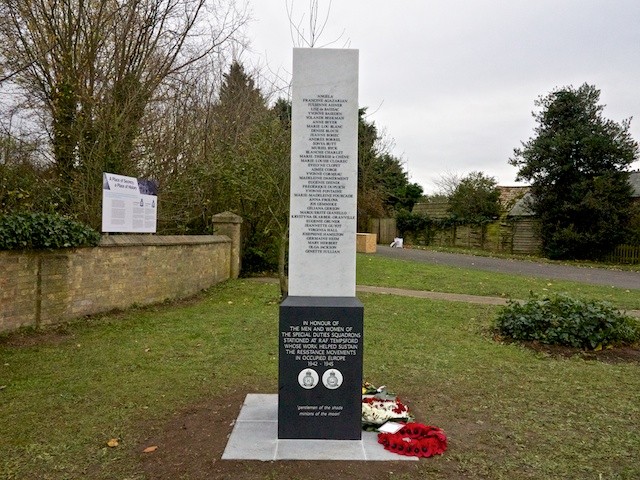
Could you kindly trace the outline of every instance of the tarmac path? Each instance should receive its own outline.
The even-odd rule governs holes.
[[[531,261],[485,257],[463,254],[439,252],[428,250],[399,248],[377,245],[377,254],[382,256],[419,262],[445,265],[518,275],[532,276],[548,279],[567,280],[591,284],[611,286],[628,289],[640,289],[640,272],[628,271],[620,271],[594,267],[581,267],[546,263]]]

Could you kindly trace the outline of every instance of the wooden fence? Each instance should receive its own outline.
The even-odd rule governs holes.
[[[527,218],[518,218],[502,223],[497,221],[484,226],[454,226],[436,230],[430,235],[408,235],[405,239],[405,245],[425,245],[476,248],[499,252],[522,254],[536,254],[540,252],[541,242],[538,232],[539,228],[538,220]],[[395,218],[369,219],[369,233],[377,234],[378,244],[390,244],[398,234]],[[640,245],[619,245],[613,252],[606,256],[603,260],[611,263],[626,264],[640,264]]]
[[[485,249],[492,251],[504,251],[511,252],[510,235],[505,235],[505,229],[511,232],[512,226],[503,226],[498,222],[494,222],[488,225],[480,226],[459,225],[442,228],[435,228],[415,235],[405,234],[405,245],[419,245],[450,246]],[[369,233],[377,234],[377,244],[389,244],[399,235],[395,218],[376,218],[369,220]]]
[[[369,233],[373,233],[377,235],[377,240],[378,244],[391,244],[398,235],[395,218],[380,218],[378,219],[370,219],[369,224]]]
[[[619,245],[608,255],[605,258],[606,261],[614,263],[629,264],[640,264],[640,245]]]

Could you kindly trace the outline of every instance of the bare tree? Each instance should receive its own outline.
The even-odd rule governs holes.
[[[286,266],[286,255],[288,244],[289,222],[290,147],[290,127],[274,114],[261,119],[253,130],[249,139],[251,147],[240,160],[240,171],[234,178],[243,193],[244,200],[250,204],[252,212],[245,213],[246,217],[253,220],[254,228],[260,229],[263,234],[268,234],[277,254],[278,273],[281,295],[286,296],[288,289]]]
[[[289,21],[292,44],[296,47],[325,47],[339,41],[343,37],[344,31],[335,39],[327,43],[320,45],[317,44],[324,33],[328,23],[333,1],[329,0],[325,13],[323,15],[319,6],[319,0],[309,0],[307,16],[303,13],[297,21],[294,16],[293,0],[290,3],[286,1],[287,14]]]
[[[127,174],[136,174],[134,150],[145,112],[163,82],[197,62],[227,42],[238,31],[244,20],[244,12],[237,10],[232,0],[88,0],[0,0],[0,58],[4,59],[4,71],[16,72],[12,78],[35,107],[44,112],[45,127],[50,137],[55,169],[66,191],[66,210],[77,212],[82,209],[81,218],[95,225],[98,217],[100,174],[104,170]],[[207,9],[213,13],[217,24],[207,33],[204,20]]]
[[[435,196],[450,198],[456,190],[462,181],[464,177],[458,173],[450,171],[446,171],[445,173],[441,174],[438,178],[433,180],[438,189]]]
[[[159,218],[159,229],[174,233],[203,233],[211,231],[211,215],[227,209],[243,216],[243,237],[245,267],[260,269],[271,268],[278,264],[282,292],[286,292],[285,260],[288,225],[290,134],[290,104],[283,100],[269,109],[267,98],[258,87],[253,74],[247,73],[239,62],[233,60],[220,79],[217,69],[211,65],[201,70],[191,69],[169,87],[163,89],[163,101],[151,104],[144,123],[143,140],[150,150],[145,154],[144,169],[160,181],[164,195],[162,211]]]
[[[161,99],[150,104],[143,120],[139,142],[145,147],[139,153],[141,173],[158,181],[162,190],[162,208],[158,213],[158,230],[167,233],[205,233],[213,214],[220,212],[222,207],[217,201],[220,192],[215,179],[219,173],[213,154],[213,145],[215,140],[211,134],[212,112],[219,84],[214,71],[193,68],[184,72],[170,84],[164,85],[158,95]]]

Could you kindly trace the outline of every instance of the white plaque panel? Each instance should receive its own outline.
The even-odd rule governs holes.
[[[102,232],[118,232],[155,233],[157,221],[157,184],[151,180],[132,177],[103,172],[102,225]]]
[[[355,297],[355,259],[356,245],[358,101],[358,50],[342,49],[293,49],[291,181],[289,269],[289,295],[296,296]]]

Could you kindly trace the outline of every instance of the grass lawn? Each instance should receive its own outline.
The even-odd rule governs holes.
[[[16,334],[0,339],[0,479],[116,479],[141,480],[150,477],[140,456],[150,431],[158,432],[191,406],[209,402],[214,406],[249,393],[277,393],[278,305],[277,286],[238,279],[215,287],[195,301],[104,316],[35,334]],[[424,460],[373,466],[366,464],[348,470],[336,463],[334,478],[435,478],[548,479],[553,478],[640,479],[640,365],[636,363],[608,364],[576,358],[557,359],[518,346],[495,343],[488,331],[497,307],[369,294],[359,296],[365,305],[365,378],[376,385],[385,384],[401,396],[421,422],[442,427],[449,437],[449,449],[443,456]],[[326,471],[319,462],[239,462],[225,466],[218,460],[207,474],[182,470],[180,476],[168,471],[164,478],[200,478],[287,479],[327,478]],[[383,272],[389,272],[388,265],[360,256],[359,282],[369,283]],[[470,293],[488,294],[503,281],[486,279],[486,291],[475,291],[475,282],[488,273],[458,275]],[[233,418],[218,418],[210,428],[226,436]],[[455,272],[433,285],[455,287]],[[211,449],[206,445],[184,445],[185,452]],[[399,286],[401,275],[393,270],[389,286]],[[521,297],[520,290],[508,289],[504,283],[505,294]],[[116,437],[120,445],[110,449],[105,442]],[[598,295],[598,287],[589,287],[589,295]],[[306,464],[315,473],[299,473]],[[609,294],[609,288],[599,288],[602,296]],[[420,275],[431,275],[421,264]]]
[[[622,309],[640,309],[640,279],[638,289],[627,289],[585,284],[577,282],[532,277],[521,275],[513,275],[439,265],[419,263],[373,255],[357,254],[357,285],[383,286],[408,289],[490,296],[518,299],[528,299],[531,292],[538,295],[554,293],[566,293],[584,299],[605,300]]]

